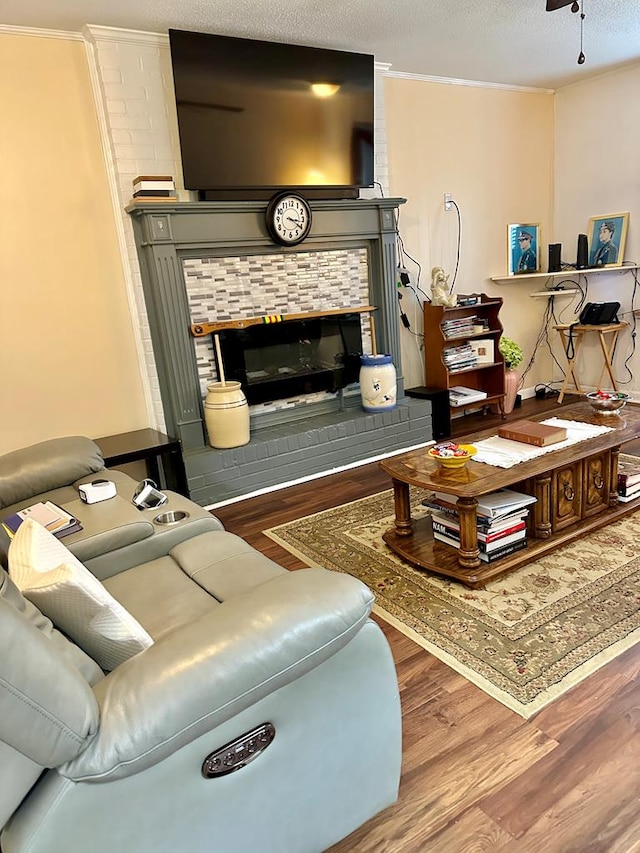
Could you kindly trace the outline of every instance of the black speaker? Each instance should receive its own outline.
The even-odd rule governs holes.
[[[561,243],[556,243],[554,244],[549,244],[548,249],[548,272],[559,272],[561,269]]]
[[[587,235],[583,234],[578,234],[576,269],[585,269],[588,265],[588,240]]]
[[[405,394],[410,397],[430,400],[432,404],[432,413],[431,411],[432,423],[433,439],[438,440],[450,437],[451,433],[449,394],[446,389],[438,389],[424,386],[420,386],[409,389],[405,389]]]

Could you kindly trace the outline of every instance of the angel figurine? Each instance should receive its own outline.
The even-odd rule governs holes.
[[[443,267],[432,267],[431,274],[431,290],[432,304],[451,307],[456,305],[456,297],[448,292],[448,287],[449,275],[445,273]]]

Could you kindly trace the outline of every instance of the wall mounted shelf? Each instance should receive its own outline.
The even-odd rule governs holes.
[[[578,269],[567,269],[556,272],[522,273],[524,274],[492,276],[490,280],[498,283],[511,282],[517,282],[544,279],[556,279],[561,278],[570,279],[583,275],[587,276],[595,274],[621,272],[625,272],[638,269],[640,268],[640,264],[626,264],[619,266],[604,267],[576,270]]]
[[[549,290],[536,291],[529,294],[530,297],[535,298],[549,298],[559,296],[570,296],[581,293],[581,291],[577,289],[547,289]]]

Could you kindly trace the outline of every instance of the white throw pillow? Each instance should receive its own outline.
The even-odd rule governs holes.
[[[126,660],[153,644],[153,640],[138,622],[106,589],[97,579],[56,537],[35,521],[27,519],[19,527],[9,549],[9,574],[27,599],[37,606],[60,629],[97,662],[103,670],[110,671]]]

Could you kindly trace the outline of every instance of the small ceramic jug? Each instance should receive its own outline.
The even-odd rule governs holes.
[[[370,412],[376,412],[388,410],[395,408],[397,395],[396,370],[392,362],[392,356],[388,354],[378,355],[360,355],[361,366],[359,376],[363,410]]]
[[[237,447],[247,444],[250,439],[250,420],[247,400],[241,388],[241,383],[237,381],[211,382],[207,386],[207,395],[204,406],[205,412],[205,418],[210,446],[221,449]]]

